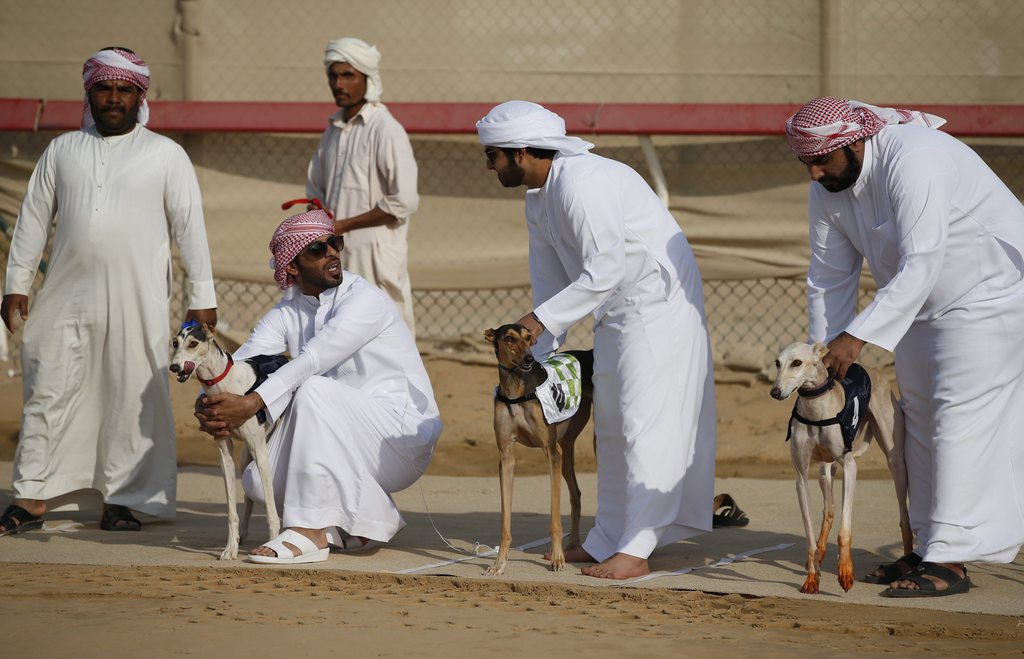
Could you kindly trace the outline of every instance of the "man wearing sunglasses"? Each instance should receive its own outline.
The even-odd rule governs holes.
[[[268,443],[272,475],[284,532],[249,554],[251,563],[309,563],[327,560],[329,544],[341,551],[364,551],[391,539],[405,524],[390,494],[411,486],[425,471],[442,428],[433,390],[411,334],[389,296],[362,278],[341,268],[344,238],[334,234],[334,225],[325,210],[315,210],[288,218],[276,231],[270,244],[277,285],[290,293],[262,318],[246,343],[234,353],[235,360],[287,352],[293,358],[247,396],[224,394],[202,397],[195,408],[203,430],[214,436],[224,436],[261,410],[278,423]],[[243,475],[243,489],[255,500],[264,501],[261,483],[253,462]]]

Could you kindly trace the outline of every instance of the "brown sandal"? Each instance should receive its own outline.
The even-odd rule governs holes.
[[[107,531],[140,531],[142,525],[140,521],[133,516],[129,508],[115,504],[105,504],[100,524],[101,529]]]

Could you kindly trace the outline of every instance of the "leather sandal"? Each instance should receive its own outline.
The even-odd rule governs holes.
[[[100,529],[107,531],[140,531],[142,526],[141,522],[133,516],[129,508],[125,506],[114,504],[105,504],[100,523]]]
[[[32,514],[22,507],[11,503],[0,516],[0,536],[14,535],[31,531],[41,529],[44,523],[43,518]]]

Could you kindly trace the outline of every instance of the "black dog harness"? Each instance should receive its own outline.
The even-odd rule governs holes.
[[[284,355],[256,355],[244,361],[252,367],[256,377],[254,384],[246,391],[246,395],[253,392],[257,388],[273,373],[289,361]],[[256,413],[257,421],[261,424],[266,424],[266,409],[262,408]]]
[[[840,384],[844,388],[845,398],[845,405],[836,417],[817,421],[807,419],[798,414],[795,404],[790,418],[804,424],[819,427],[834,425],[840,426],[844,444],[844,454],[851,451],[853,442],[866,420],[866,411],[870,401],[871,385],[869,375],[859,364],[851,364]],[[821,395],[832,388],[834,382],[830,377],[825,384],[816,389],[807,391],[797,390],[800,396],[811,398]],[[792,432],[791,426],[787,433],[786,442],[791,438]]]

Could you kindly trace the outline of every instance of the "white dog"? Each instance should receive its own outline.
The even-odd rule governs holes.
[[[257,369],[253,359],[234,364],[229,354],[223,351],[216,342],[211,327],[193,322],[184,325],[172,341],[174,352],[169,369],[184,384],[194,372],[205,386],[207,394],[226,393],[245,395],[257,380]],[[271,539],[279,535],[281,523],[275,503],[266,439],[266,430],[255,416],[231,433],[234,438],[242,441],[241,465],[243,469],[253,457],[256,462],[266,499],[266,512]],[[221,561],[237,558],[239,543],[245,540],[254,502],[245,496],[245,506],[240,529],[236,503],[235,468],[232,455],[233,447],[231,438],[216,438],[225,484],[228,508],[228,542],[220,557]]]
[[[862,400],[846,400],[858,390],[850,385],[850,392],[830,378],[822,359],[829,349],[821,344],[794,343],[781,350],[775,363],[778,371],[770,396],[783,401],[795,391],[799,394],[789,425],[791,458],[797,473],[797,493],[807,540],[807,577],[801,589],[804,593],[819,593],[820,568],[834,517],[832,482],[837,462],[843,466],[843,499],[838,541],[839,551],[838,580],[845,592],[851,588],[854,580],[851,553],[851,524],[857,468],[856,459],[868,449],[871,439],[875,438],[886,456],[897,494],[904,554],[911,553],[913,541],[907,506],[907,480],[904,456],[904,416],[894,394],[883,376],[877,370],[851,365],[844,382],[848,384],[857,379],[870,382],[870,399],[865,409]],[[812,461],[819,461],[819,481],[824,499],[824,513],[819,536],[814,538],[808,496],[808,474]]]

